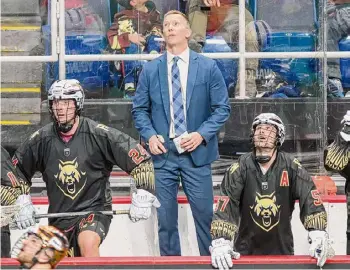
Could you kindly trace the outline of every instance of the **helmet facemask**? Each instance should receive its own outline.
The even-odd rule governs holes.
[[[255,153],[257,161],[260,163],[266,163],[271,160],[272,157],[277,147],[277,129],[275,126],[268,124],[260,124],[255,128],[254,132],[253,141],[255,149]]]
[[[269,162],[275,153],[278,148],[283,144],[285,137],[285,129],[284,125],[282,121],[276,114],[272,113],[262,113],[255,118],[252,125],[251,132],[251,136],[252,142],[254,146],[254,150],[256,158],[256,161],[262,164]]]
[[[255,128],[253,140],[255,149],[256,148],[268,149],[272,149],[276,148],[277,144],[277,129],[273,125],[267,124],[260,124]]]
[[[76,121],[77,116],[79,115],[79,111],[77,109],[76,103],[74,99],[54,99],[54,100],[50,102],[50,110],[51,116],[55,122],[56,127],[59,132],[66,133],[70,131],[73,127]]]
[[[82,110],[84,101],[84,91],[80,84],[78,80],[72,79],[66,80],[60,80],[53,83],[48,92],[49,111],[59,132],[66,133],[70,131],[73,127],[76,122],[77,118],[80,114]]]
[[[38,263],[41,264],[50,264],[54,268],[60,261],[63,258],[67,255],[69,244],[67,238],[60,231],[55,228],[51,226],[39,226],[41,227],[31,229],[20,238],[15,244],[12,250],[11,255],[12,258],[17,258],[21,262],[22,266],[29,268]]]

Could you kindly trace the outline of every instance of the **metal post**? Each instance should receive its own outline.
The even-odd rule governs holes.
[[[57,40],[58,36],[58,32],[57,25],[58,27],[57,21],[58,17],[57,17],[59,13],[58,12],[57,8],[58,4],[58,1],[56,0],[51,0],[51,17],[50,21],[51,27],[51,55],[54,55],[56,58],[56,62],[58,59]]]
[[[245,52],[244,55],[245,58],[258,58],[262,59],[275,58],[324,58],[326,54],[327,58],[350,58],[350,51],[333,52],[329,52],[325,53],[320,51],[316,52],[312,52]],[[142,60],[152,60],[160,56],[159,54],[95,54],[90,54],[86,55],[65,55],[65,60],[68,61],[119,61]],[[215,59],[239,59],[240,53],[235,52],[233,53],[203,53],[202,55]]]
[[[60,12],[59,21],[59,42],[60,46],[59,51],[59,79],[61,80],[66,78],[66,74],[65,51],[65,0],[59,0],[59,14]]]
[[[246,79],[245,74],[246,76],[245,68],[246,64],[245,55],[245,7],[245,0],[239,0],[239,80],[240,86],[239,97],[243,99],[246,95],[245,83]]]

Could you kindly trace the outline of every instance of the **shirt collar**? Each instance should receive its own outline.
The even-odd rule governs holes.
[[[181,54],[177,55],[180,59],[186,63],[190,62],[189,61],[189,59],[190,51],[188,47],[187,47]],[[167,60],[168,64],[172,63],[173,59],[175,56],[175,55],[171,53],[168,50],[167,53]]]

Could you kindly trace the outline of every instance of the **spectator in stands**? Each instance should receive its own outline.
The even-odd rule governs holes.
[[[139,82],[133,102],[132,112],[136,127],[151,153],[155,168],[156,188],[156,195],[161,204],[158,212],[160,252],[162,256],[177,256],[181,255],[180,243],[178,229],[178,210],[177,197],[180,181],[188,198],[194,218],[200,254],[204,256],[209,255],[210,235],[210,226],[213,210],[213,194],[211,170],[211,163],[218,158],[218,144],[217,133],[228,118],[230,113],[230,106],[224,80],[216,62],[188,49],[188,41],[191,35],[191,31],[187,17],[176,9],[165,14],[163,25],[163,31],[167,52],[160,57],[150,62],[146,63],[140,75]]]
[[[127,54],[132,54],[145,53],[156,54],[161,52],[161,43],[155,39],[162,37],[160,15],[156,8],[155,4],[151,1],[141,0],[122,1],[126,9],[114,15],[114,21],[107,34],[110,46],[114,53]],[[136,83],[141,66],[140,61],[123,61],[122,66],[124,81],[124,98],[131,98],[134,96],[135,92]]]
[[[207,34],[222,36],[233,51],[238,51],[239,37],[239,11],[238,0],[189,0],[188,7],[188,14],[191,28],[193,33],[191,38],[193,39],[190,43],[190,47],[199,48],[204,45]],[[257,35],[254,24],[254,18],[247,8],[245,14],[246,51],[253,52],[259,52],[259,47],[257,39]],[[251,98],[256,96],[257,92],[256,81],[256,71],[258,68],[258,59],[246,59],[246,96]],[[210,7],[210,11],[202,11],[200,6],[205,6]],[[239,94],[239,81],[236,87],[236,98]]]
[[[350,34],[350,0],[328,0],[328,4],[327,11],[328,15],[327,28],[327,51],[339,51],[339,47],[338,45],[339,41]],[[327,58],[328,69],[327,71],[328,75],[327,92],[329,97],[343,97],[344,93],[341,80],[340,65],[339,58]]]

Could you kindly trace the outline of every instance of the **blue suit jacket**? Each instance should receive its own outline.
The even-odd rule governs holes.
[[[230,113],[230,108],[227,90],[223,77],[215,61],[194,52],[190,50],[189,71],[186,91],[187,127],[188,133],[198,131],[204,139],[203,143],[199,146],[191,154],[192,160],[196,166],[201,166],[209,164],[219,158],[218,147],[217,132],[229,117]],[[170,109],[170,103],[167,74],[167,53],[145,64],[141,73],[133,102],[133,107],[132,112],[134,119],[136,128],[145,142],[148,142],[151,136],[156,135],[162,135],[165,140],[164,148],[169,149]],[[152,156],[155,168],[159,168],[164,165],[168,155],[166,154]]]

